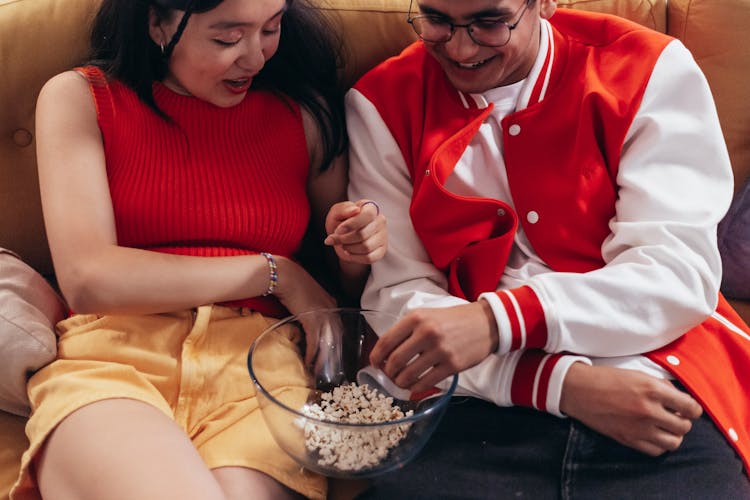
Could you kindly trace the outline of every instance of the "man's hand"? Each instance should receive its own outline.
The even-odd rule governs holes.
[[[379,338],[370,354],[370,360],[373,365],[380,368],[399,386],[417,393],[431,388],[447,377],[476,365],[496,349],[499,341],[495,319],[490,307],[483,299],[475,303],[443,308],[417,310],[405,316]]]
[[[657,378],[638,371],[604,366],[591,366],[581,363],[574,363],[569,370],[563,384],[560,408],[562,412],[622,444],[652,456],[677,449],[681,445],[684,435],[692,428],[692,420],[699,418],[703,409],[690,395],[677,389],[669,381]]]

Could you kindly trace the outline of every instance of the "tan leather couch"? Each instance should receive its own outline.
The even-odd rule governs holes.
[[[44,231],[37,184],[34,144],[34,106],[39,89],[49,77],[82,61],[86,53],[87,27],[100,0],[0,0],[0,246],[13,250],[48,279],[54,278]],[[629,18],[649,27],[679,37],[692,52],[705,73],[713,90],[732,161],[738,188],[750,175],[750,92],[746,83],[750,78],[750,46],[747,28],[750,24],[750,0],[594,0],[558,0],[561,7],[613,13]],[[336,20],[344,36],[346,63],[341,77],[349,84],[370,67],[386,57],[395,53],[416,38],[406,21],[409,0],[316,0],[318,4]],[[17,463],[25,444],[22,418],[0,412],[0,499],[4,497],[17,472]],[[359,485],[334,482],[331,497],[348,499]],[[746,321],[750,316],[750,306],[739,304],[737,309],[744,309]]]

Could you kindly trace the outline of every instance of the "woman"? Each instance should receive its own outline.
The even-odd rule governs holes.
[[[311,9],[290,0],[104,0],[93,26],[93,59],[90,65],[53,77],[40,93],[37,110],[39,176],[49,242],[60,286],[75,315],[59,324],[59,359],[35,375],[28,386],[34,410],[27,429],[31,444],[11,498],[186,499],[325,497],[325,479],[300,469],[275,444],[261,418],[245,364],[248,347],[257,335],[281,316],[336,303],[294,259],[310,221],[325,221],[326,243],[336,249],[345,283],[360,282],[370,264],[385,252],[385,222],[372,201],[343,202],[346,183],[342,105],[334,86],[336,68],[332,45]],[[284,362],[272,364],[281,388],[305,383]],[[291,337],[279,339],[279,353],[289,355]]]

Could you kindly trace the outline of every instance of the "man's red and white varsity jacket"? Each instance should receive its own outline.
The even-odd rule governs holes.
[[[438,64],[418,42],[366,74],[347,96],[347,118],[351,141],[351,196],[376,199],[389,220],[389,254],[374,266],[363,299],[363,306],[403,313],[418,307],[441,307],[484,298],[493,306],[501,336],[499,352],[460,376],[464,390],[502,405],[525,405],[558,414],[559,393],[566,368],[579,356],[606,361],[643,355],[681,381],[704,407],[750,469],[750,330],[718,293],[720,265],[715,238],[716,226],[732,198],[731,170],[713,103],[703,75],[678,41],[615,17],[560,11],[549,22],[542,21],[542,47],[515,112],[502,119],[502,151],[511,200],[455,195],[444,184],[493,108],[480,95],[465,95],[451,86]],[[511,287],[500,287],[519,229],[548,268]]]

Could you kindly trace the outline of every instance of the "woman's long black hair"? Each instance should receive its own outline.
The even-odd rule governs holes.
[[[282,18],[280,43],[277,52],[265,65],[253,82],[253,87],[271,91],[297,102],[311,113],[320,129],[323,148],[322,169],[327,168],[335,156],[344,152],[347,145],[345,129],[343,97],[344,90],[338,77],[341,45],[335,30],[321,12],[311,6],[308,0],[287,0],[287,10]],[[94,20],[91,36],[91,55],[89,63],[99,67],[110,77],[121,81],[133,89],[142,101],[163,117],[169,119],[158,107],[153,96],[153,82],[163,80],[167,73],[167,62],[191,15],[213,9],[224,0],[104,0]],[[184,12],[176,32],[169,44],[163,48],[156,45],[149,35],[149,12],[152,7],[158,16],[166,18],[178,11]]]

